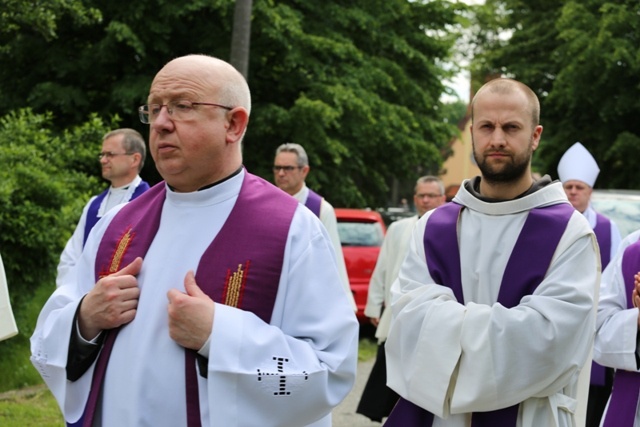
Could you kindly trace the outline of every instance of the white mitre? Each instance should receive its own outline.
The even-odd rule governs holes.
[[[590,153],[580,142],[576,142],[563,155],[558,165],[558,173],[560,181],[564,183],[571,180],[579,180],[593,187],[600,170],[596,161]]]

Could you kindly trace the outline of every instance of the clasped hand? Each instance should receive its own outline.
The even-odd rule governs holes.
[[[195,350],[200,350],[210,335],[212,330],[215,306],[214,301],[200,289],[195,280],[195,276],[192,270],[186,274],[184,281],[185,293],[173,288],[166,293],[169,301],[168,309],[169,325],[169,335],[175,342],[184,347]]]
[[[632,292],[631,299],[632,297],[632,305],[637,308],[640,307],[640,272],[639,272],[634,275],[634,288]],[[639,311],[638,324],[640,328],[640,313]]]
[[[103,330],[113,329],[130,322],[135,318],[140,294],[137,277],[142,266],[142,258],[139,257],[119,271],[108,276],[101,278],[82,301],[78,318],[80,333],[85,340],[92,340]],[[211,334],[215,305],[214,301],[200,289],[196,283],[194,273],[190,270],[186,275],[184,281],[185,293],[173,288],[167,292],[168,299],[169,335],[175,342],[184,347],[195,350],[199,350]]]

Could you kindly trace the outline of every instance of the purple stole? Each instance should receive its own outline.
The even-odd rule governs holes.
[[[244,181],[236,202],[221,230],[203,254],[196,271],[196,281],[201,289],[215,301],[252,312],[266,322],[270,321],[277,293],[289,230],[298,202],[259,177],[246,173]],[[95,275],[96,279],[118,271],[139,256],[144,257],[152,242],[158,229],[166,192],[165,183],[161,182],[153,187],[139,198],[123,207],[109,225],[98,249]],[[94,416],[110,354],[120,328],[106,331],[105,341],[95,366],[91,389],[84,413],[79,421],[68,426],[92,426]],[[187,412],[187,426],[201,426],[196,365],[196,351],[185,349],[185,368]]]
[[[611,223],[609,219],[600,213],[596,213],[596,224],[594,228],[594,232],[600,249],[601,264],[602,272],[610,261],[611,249]],[[592,366],[590,380],[590,384],[598,386],[604,386],[606,381],[606,368],[593,361],[592,362]]]
[[[594,232],[600,249],[601,263],[603,272],[610,261],[611,249],[611,221],[606,217],[600,213],[596,213],[596,224],[594,228]]]
[[[574,211],[571,205],[564,203],[531,210],[519,235],[505,270],[501,284],[497,302],[508,308],[518,305],[523,296],[532,294],[545,277],[556,248]],[[431,276],[436,283],[450,287],[459,302],[464,302],[461,277],[460,256],[457,235],[458,220],[463,207],[456,203],[448,203],[436,209],[429,218],[424,235],[424,242],[427,265]],[[384,427],[432,427],[434,415],[401,397],[386,422]],[[510,407],[488,412],[476,412],[472,414],[472,427],[515,427],[518,414],[519,404]]]
[[[632,427],[634,423],[636,411],[640,394],[640,373],[633,371],[628,371],[620,369],[615,371],[613,387],[608,409],[604,417],[603,427]],[[640,271],[640,240],[626,248],[623,254],[621,268],[626,290],[627,300],[627,309],[633,308],[631,297],[632,292],[635,286],[634,281],[634,275]]]
[[[308,194],[307,199],[304,205],[313,212],[316,217],[320,217],[320,212],[322,197],[318,194],[310,189],[308,189]]]
[[[98,215],[97,215],[101,204],[103,200],[106,196],[108,194],[109,188],[98,195],[91,204],[87,212],[86,222],[84,232],[83,246],[86,241],[91,230],[95,225],[99,219]],[[134,191],[132,195],[130,200],[133,200],[142,194],[150,188],[148,183],[144,181],[141,181]]]

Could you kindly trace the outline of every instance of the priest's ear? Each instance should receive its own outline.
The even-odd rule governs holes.
[[[142,154],[138,152],[133,152],[132,154],[131,152],[131,157],[133,160],[133,166],[134,164],[138,171],[139,172],[141,170],[142,166]]]
[[[307,179],[306,178],[310,170],[310,166],[308,165],[306,165],[301,168],[301,172],[303,179]]]
[[[226,113],[228,122],[226,126],[226,139],[227,143],[235,143],[241,141],[246,131],[249,120],[249,115],[246,109],[242,107],[236,107]]]

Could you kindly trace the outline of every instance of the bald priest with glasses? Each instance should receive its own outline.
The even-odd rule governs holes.
[[[251,110],[251,94],[246,80],[230,63],[207,55],[188,55],[171,60],[154,76],[146,104],[139,109],[141,121],[149,126],[149,150],[162,181],[131,202],[112,209],[95,226],[78,263],[76,285],[58,287],[43,308],[31,341],[31,360],[57,400],[69,426],[229,427],[331,427],[331,410],[343,400],[354,384],[357,365],[358,323],[345,296],[329,239],[316,216],[301,204],[243,166],[243,142]]]
[[[64,284],[75,281],[74,267],[84,247],[86,241],[91,230],[100,218],[113,207],[134,199],[149,189],[149,184],[141,179],[139,173],[142,169],[146,156],[146,148],[144,139],[140,133],[133,129],[123,128],[109,131],[103,138],[101,151],[98,157],[101,167],[102,178],[110,182],[110,186],[101,193],[93,196],[84,207],[79,221],[73,234],[67,243],[61,255],[57,270],[56,286],[59,287]]]

